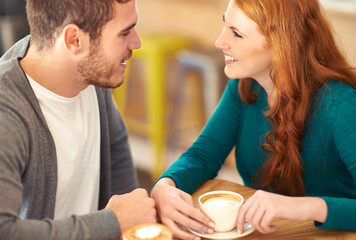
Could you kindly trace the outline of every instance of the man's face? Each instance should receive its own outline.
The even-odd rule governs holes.
[[[108,23],[104,25],[100,38],[94,43],[90,44],[89,55],[78,63],[78,72],[87,84],[91,84],[102,87],[109,88],[114,88],[119,86],[123,83],[126,66],[126,62],[132,55],[132,50],[140,48],[141,42],[134,27],[136,25],[138,17],[135,0],[131,0],[126,3],[114,3],[114,17]]]

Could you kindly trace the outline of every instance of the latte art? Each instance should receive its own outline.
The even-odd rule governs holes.
[[[213,198],[207,199],[204,203],[204,205],[208,207],[221,208],[230,208],[236,206],[239,202],[236,200],[227,199],[223,198],[215,197],[217,198]]]
[[[154,226],[146,226],[148,227],[143,227],[139,229],[137,229],[135,235],[140,239],[145,239],[157,237],[161,232],[162,231],[160,227]]]
[[[153,223],[152,224],[148,223],[146,224],[141,224],[130,228],[126,231],[123,234],[123,240],[172,240],[172,234],[169,228],[161,224]]]
[[[212,194],[204,196],[201,200],[201,201],[206,207],[213,208],[230,208],[235,206],[241,203],[242,199],[237,196],[229,194],[217,193],[216,194]]]

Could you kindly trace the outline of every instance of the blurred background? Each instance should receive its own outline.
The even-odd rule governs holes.
[[[13,43],[25,36],[29,33],[29,28],[27,22],[25,11],[25,7],[26,3],[25,0],[0,0],[0,56],[8,49],[13,45]]]
[[[153,183],[162,172],[166,169],[191,145],[196,138],[214,109],[228,80],[223,73],[224,61],[222,53],[215,49],[214,44],[222,29],[223,25],[222,17],[228,4],[228,0],[138,0],[139,21],[137,25],[137,30],[142,40],[142,48],[134,52],[133,57],[128,63],[125,83],[120,87],[113,90],[113,96],[118,107],[123,116],[129,132],[129,138],[135,166],[139,177],[140,186],[150,190]],[[338,43],[351,63],[356,67],[356,0],[319,0],[335,32],[336,38]],[[27,22],[25,16],[25,0],[0,0],[0,56],[16,41],[29,33]],[[217,177],[241,183],[241,179],[236,170],[233,155],[233,150]]]

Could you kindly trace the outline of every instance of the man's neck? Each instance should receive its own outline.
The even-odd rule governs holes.
[[[56,52],[54,49],[46,51],[43,54],[38,52],[33,46],[30,46],[26,55],[20,62],[21,67],[23,68],[24,72],[41,85],[54,93],[64,97],[73,97],[77,95],[84,89],[88,86],[79,82],[77,76],[76,68],[76,64],[70,61],[61,53]]]

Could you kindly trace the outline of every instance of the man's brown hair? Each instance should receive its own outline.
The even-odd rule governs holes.
[[[58,35],[66,25],[72,23],[76,25],[85,32],[89,34],[91,42],[97,40],[100,35],[104,25],[113,18],[113,6],[115,2],[122,3],[127,2],[131,0],[27,0],[27,16],[30,28],[31,40],[36,46],[39,51],[51,48],[53,45]]]

